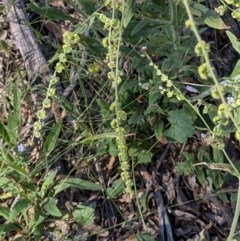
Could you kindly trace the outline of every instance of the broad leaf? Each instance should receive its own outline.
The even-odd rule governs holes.
[[[153,154],[150,152],[145,150],[141,150],[143,151],[140,151],[138,155],[138,159],[137,163],[139,164],[143,164],[141,163],[145,164],[149,163],[153,160],[152,159]]]
[[[53,182],[56,176],[57,172],[57,170],[56,170],[52,172],[48,175],[48,176],[44,178],[44,181],[41,187],[41,197],[43,197],[46,193],[46,192],[50,186]]]
[[[138,231],[138,233],[136,235],[137,240],[140,241],[154,241],[155,240],[153,235],[149,233],[145,232],[141,233]]]
[[[169,116],[168,119],[171,125],[171,127],[164,132],[165,136],[169,137],[170,138],[174,141],[182,143],[187,141],[187,138],[192,136],[194,134],[195,130],[193,124],[192,116],[187,113],[184,109],[180,110],[174,110],[169,112]]]
[[[230,31],[226,31],[226,33],[229,39],[230,40],[233,47],[240,55],[240,41],[238,41],[237,37],[231,32]]]
[[[44,206],[44,208],[47,212],[49,214],[56,217],[61,217],[62,215],[61,211],[58,208],[56,204],[56,200],[52,198],[48,198],[47,197],[46,202]]]
[[[30,200],[26,199],[22,199],[20,200],[15,204],[11,210],[10,215],[10,220],[12,221],[16,220],[19,214],[22,214],[24,216],[25,220],[27,219],[26,215],[26,211],[32,206]]]
[[[112,187],[107,188],[107,193],[110,198],[115,198],[119,195],[122,194],[125,188],[124,182],[120,179],[119,179],[115,181],[114,180]]]
[[[93,224],[94,220],[94,209],[90,207],[82,205],[78,205],[74,211],[73,212],[73,216],[76,221],[80,224],[83,225],[89,225]]]
[[[225,24],[220,16],[217,15],[219,14],[215,14],[209,11],[210,15],[209,13],[207,17],[205,17],[204,22],[207,25],[212,28],[220,30],[227,29],[231,28],[229,27]]]
[[[158,140],[160,141],[163,135],[164,124],[163,121],[159,120],[157,120],[154,125],[154,129],[155,135],[157,139]]]

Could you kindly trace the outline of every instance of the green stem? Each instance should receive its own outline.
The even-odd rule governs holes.
[[[207,52],[205,48],[205,45],[204,47],[202,43],[201,46],[202,44],[202,51],[205,62],[207,65],[209,73],[219,94],[221,100],[223,104],[227,104],[225,100],[224,95],[222,91],[221,87],[218,81],[211,65],[209,57]],[[188,16],[191,24],[191,28],[194,33],[196,38],[197,38],[198,43],[201,43],[203,42],[196,26],[191,12],[188,0],[183,0],[184,5]],[[229,116],[230,118],[236,128],[238,128],[238,125],[233,116],[231,112],[230,111]]]
[[[239,217],[240,213],[240,176],[238,179],[238,194],[237,198],[236,209],[234,215],[234,217],[232,223],[231,228],[227,241],[233,241],[234,234],[235,232]]]
[[[177,29],[178,25],[178,17],[177,6],[174,2],[174,0],[170,0],[168,1],[169,3],[169,11],[171,23],[172,38],[173,40],[174,49],[177,50],[179,46],[179,37]]]
[[[225,151],[223,149],[223,151],[229,162],[236,172],[238,176],[238,182],[239,180],[238,189],[238,195],[235,213],[234,214],[234,218],[232,222],[231,228],[227,241],[232,241],[233,239],[240,213],[240,175],[237,169],[232,162]],[[209,73],[212,78],[216,88],[219,94],[222,103],[226,104],[226,102],[224,98],[224,95],[222,91],[219,83],[215,75],[212,67],[211,66],[210,60],[207,52],[205,48],[206,47],[202,45],[202,51],[205,62],[207,64]],[[199,33],[198,32],[190,9],[188,0],[183,0],[184,5],[188,15],[190,23],[191,23],[191,28],[195,35],[199,43],[203,43]],[[230,111],[229,116],[236,128],[238,127],[237,123],[234,118],[231,112]]]

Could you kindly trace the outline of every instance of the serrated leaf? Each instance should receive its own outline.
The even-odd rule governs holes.
[[[116,180],[113,183],[112,187],[108,187],[107,189],[107,193],[110,198],[115,198],[119,195],[122,194],[125,189],[125,187],[124,182],[120,179]]]
[[[94,209],[88,206],[82,205],[77,205],[76,209],[73,212],[73,216],[76,221],[82,225],[90,225],[94,223]]]
[[[81,188],[79,189],[88,190],[99,191],[101,190],[101,186],[99,184],[93,183],[93,182],[78,178],[67,178],[65,179],[60,181],[60,183],[55,186],[54,189],[55,190],[54,195],[58,194],[58,193],[67,188],[72,187]]]
[[[78,20],[65,13],[59,9],[58,9],[54,7],[44,6],[46,7],[40,7],[33,1],[30,2],[32,3],[27,4],[27,7],[31,9],[34,12],[41,16],[50,20],[70,20],[68,21]]]
[[[55,123],[47,137],[45,142],[44,143],[43,148],[47,156],[48,155],[49,155],[55,147],[57,140],[58,137],[60,133],[62,127],[62,123],[60,122],[56,122],[58,123]]]
[[[237,37],[231,32],[230,31],[226,31],[226,33],[229,39],[230,40],[233,47],[240,55],[240,41],[238,41]]]
[[[47,197],[46,202],[44,206],[44,208],[47,212],[49,214],[56,217],[61,217],[62,215],[61,211],[58,208],[56,204],[56,200],[52,198],[48,198]]]
[[[164,132],[165,136],[170,138],[174,141],[182,143],[187,141],[187,138],[192,136],[194,134],[195,130],[193,126],[193,121],[191,116],[183,109],[181,110],[174,110],[169,112],[169,116],[168,119],[171,125],[171,127]]]
[[[41,197],[45,197],[43,196],[47,193],[46,192],[50,186],[53,182],[55,178],[58,171],[59,170],[56,170],[52,172],[46,177],[45,177],[44,181],[41,187]]]
[[[144,164],[150,163],[152,160],[152,158],[153,154],[151,152],[144,150],[142,150],[138,155],[138,162],[136,163],[141,164],[143,163]]]

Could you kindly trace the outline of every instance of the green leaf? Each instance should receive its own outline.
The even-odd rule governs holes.
[[[164,132],[165,136],[169,137],[170,138],[174,141],[182,143],[187,141],[187,138],[192,136],[194,134],[195,130],[193,126],[193,121],[191,115],[190,115],[183,109],[179,110],[174,110],[169,112],[169,116],[168,119],[171,125],[171,127]]]
[[[161,95],[160,91],[158,90],[160,89],[155,87],[157,86],[154,86],[150,88],[148,96],[148,101],[149,105],[151,105],[156,104],[159,99],[160,99]]]
[[[131,31],[130,36],[132,37],[136,35],[137,36],[146,37],[156,32],[156,29],[162,25],[169,24],[169,21],[161,20],[154,21],[152,20],[147,20],[145,19],[139,22],[137,21],[131,21],[131,24],[129,25],[133,25],[133,29]]]
[[[209,241],[204,237],[204,233],[205,229],[203,229],[200,233],[200,240],[198,241]]]
[[[216,170],[224,171],[230,173],[235,176],[239,178],[239,173],[237,169],[235,170],[230,164],[224,163],[210,163],[203,162],[199,163],[193,165],[195,166],[199,166],[204,165],[208,167],[209,169]]]
[[[124,182],[120,179],[116,180],[113,183],[112,187],[108,187],[107,189],[107,193],[110,198],[115,198],[121,194],[122,194],[125,189],[125,187]]]
[[[76,221],[82,225],[90,225],[94,223],[94,209],[90,207],[83,205],[77,205],[76,209],[73,212],[73,216]]]
[[[234,118],[234,119],[239,126],[240,124],[240,107],[236,107],[238,108],[235,108],[233,112]]]
[[[43,147],[46,154],[48,156],[52,151],[55,147],[57,140],[58,137],[60,133],[62,127],[62,123],[60,122],[56,122],[58,123],[55,123],[47,137],[45,142],[44,143]]]
[[[52,172],[48,175],[48,176],[44,178],[44,181],[41,187],[41,197],[45,197],[43,196],[47,193],[46,192],[50,186],[50,184],[51,186],[55,178],[58,171],[56,170]]]
[[[13,221],[17,219],[18,215],[22,214],[27,222],[27,217],[26,212],[32,205],[30,201],[31,200],[26,199],[22,199],[20,200],[15,204],[11,210],[10,215],[10,217],[9,217],[11,221]]]
[[[123,27],[126,28],[132,18],[134,14],[133,8],[134,4],[135,1],[133,0],[127,0],[125,4],[126,7],[125,8],[123,18]]]
[[[0,194],[0,199],[5,199],[5,197],[10,196],[14,196],[18,194],[20,190],[19,184],[15,182],[15,180],[9,178],[3,177],[1,177],[0,180],[0,189],[4,191],[2,192],[4,193]]]
[[[217,149],[219,148],[214,148],[213,146],[213,161],[217,163],[223,163],[224,162],[224,158],[222,150]]]
[[[114,141],[113,143],[112,139],[109,143],[109,145],[108,152],[110,156],[115,156],[115,158],[118,154],[118,149],[115,143]]]
[[[111,112],[110,111],[109,104],[104,100],[98,98],[97,100],[96,100],[100,108],[100,112],[103,122],[105,122],[109,120],[109,116]]]
[[[230,77],[231,78],[233,78],[237,77],[239,81],[239,76],[240,78],[239,74],[240,76],[240,61],[239,59],[235,65],[234,69],[231,74]]]
[[[41,215],[43,214],[42,206],[36,205],[34,208],[34,217],[28,222],[27,226],[28,230],[34,230],[34,236],[36,237],[40,235],[41,236],[42,236],[44,220],[46,219],[46,216]],[[36,240],[40,240],[40,236],[39,238],[33,239]]]
[[[143,115],[133,114],[128,120],[128,124],[131,125],[139,125],[143,124],[145,120],[145,116]]]
[[[17,123],[16,128],[19,128],[20,127],[21,119],[21,96],[18,86],[15,84],[14,83],[13,90],[13,108],[15,116]]]
[[[151,152],[144,150],[142,150],[138,155],[138,162],[136,163],[141,164],[143,163],[144,164],[150,163],[152,160],[152,158],[153,154]]]
[[[208,12],[212,14],[207,14],[210,16],[208,16],[204,19],[204,23],[210,27],[216,29],[221,30],[225,29],[229,29],[230,27],[227,26],[223,21],[221,17],[217,14],[212,13],[212,11],[210,11]]]
[[[57,201],[55,199],[51,198],[47,198],[46,201],[45,206],[44,204],[44,208],[47,212],[49,214],[56,217],[61,217],[62,215],[61,211],[58,208],[56,204]]]
[[[78,19],[72,17],[69,15],[65,13],[59,9],[52,7],[47,6],[43,7],[39,7],[34,1],[31,1],[31,3],[27,4],[27,7],[31,9],[32,11],[45,18],[52,20],[67,20],[71,21],[76,20]]]
[[[86,0],[78,0],[78,4],[79,2],[80,4],[81,5],[83,10],[88,14],[91,15],[95,10],[95,6],[94,1]]]
[[[4,140],[5,141],[9,144],[10,144],[10,137],[8,131],[8,130],[0,121],[0,135]]]
[[[101,55],[107,52],[106,51],[106,50],[99,41],[94,38],[87,36],[84,34],[79,34],[80,38],[82,44],[94,54],[97,55]]]
[[[154,129],[155,135],[158,141],[160,141],[163,135],[164,124],[163,121],[159,120],[156,120],[156,121],[154,125]]]
[[[0,207],[0,216],[1,216],[7,220],[9,221],[10,219],[10,213],[9,209],[8,209],[4,207]]]
[[[15,159],[15,158],[12,153],[4,148],[0,148],[0,151],[2,155],[2,158],[7,162],[8,166],[12,168],[12,169],[23,177],[30,181],[29,175],[23,167],[19,165],[18,161],[16,160]]]
[[[231,32],[230,31],[226,31],[226,33],[229,39],[230,40],[233,47],[240,55],[240,41],[238,41],[237,37]]]
[[[16,146],[17,144],[17,137],[19,125],[18,119],[16,117],[14,112],[13,111],[9,113],[8,120],[7,129],[8,127],[8,133],[10,138],[10,142],[12,146]]]
[[[54,189],[55,190],[54,195],[58,194],[58,193],[67,188],[72,187],[81,188],[79,189],[88,190],[99,191],[101,190],[101,186],[99,184],[93,183],[93,182],[78,178],[67,178],[65,179],[60,181],[60,183],[55,186]]]
[[[141,233],[138,231],[138,233],[136,235],[138,241],[154,241],[155,240],[153,235],[149,233],[145,232]]]

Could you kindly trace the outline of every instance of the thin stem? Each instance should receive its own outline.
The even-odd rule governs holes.
[[[174,2],[174,0],[170,0],[168,1],[169,3],[169,11],[171,23],[172,38],[173,40],[174,49],[177,50],[179,46],[179,40],[178,31],[176,30],[178,26],[177,20],[178,20],[177,6]]]
[[[210,75],[213,80],[215,86],[217,90],[221,100],[223,104],[227,104],[224,97],[221,87],[218,81],[211,65],[209,57],[207,52],[205,48],[206,47],[201,44],[203,42],[197,28],[192,15],[189,5],[188,0],[183,0],[184,5],[191,24],[191,28],[194,33],[197,40],[201,45],[202,52],[206,65],[207,63],[208,70]],[[238,125],[233,116],[231,112],[229,112],[229,116],[231,120],[236,128],[238,127]]]
[[[236,209],[234,215],[234,217],[232,223],[231,228],[227,241],[232,241],[233,239],[236,228],[238,221],[240,213],[240,176],[238,179],[238,194],[237,198]]]

